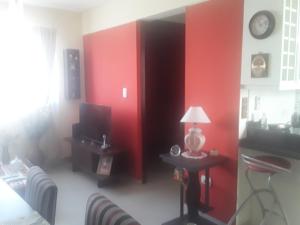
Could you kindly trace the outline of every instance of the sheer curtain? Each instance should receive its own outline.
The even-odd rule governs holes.
[[[57,93],[57,79],[54,75],[53,70],[53,65],[55,53],[56,41],[56,32],[54,29],[38,27],[32,27],[25,23],[21,12],[18,11],[20,6],[16,5],[14,10],[10,9],[6,15],[2,16],[0,27],[0,80],[0,103],[2,106],[0,112],[0,125],[4,123],[11,122],[21,118],[41,108],[56,102],[58,98]]]
[[[22,135],[27,137],[27,150],[28,154],[24,153],[26,147],[15,146],[17,152],[22,151],[22,155],[28,155],[39,158],[37,161],[41,160],[41,155],[37,156],[41,151],[40,143],[43,136],[53,127],[53,106],[55,106],[58,100],[59,86],[58,79],[53,70],[56,45],[56,33],[55,29],[40,27],[33,27],[24,22],[22,1],[16,0],[11,0],[8,12],[1,15],[0,22],[0,102],[1,107],[0,114],[0,139],[11,142],[8,144],[16,144],[22,139]]]

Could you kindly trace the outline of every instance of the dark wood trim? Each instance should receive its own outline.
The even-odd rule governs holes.
[[[140,85],[141,89],[140,88],[141,94],[141,128],[142,148],[142,161],[143,159],[142,166],[142,183],[146,183],[147,179],[146,169],[146,165],[145,160],[146,162],[146,158],[145,137],[145,132],[146,122],[145,118],[146,108],[146,83],[145,58],[145,44],[146,46],[145,39],[145,26],[146,22],[144,21],[139,21],[140,27],[140,77],[141,77],[140,81]]]

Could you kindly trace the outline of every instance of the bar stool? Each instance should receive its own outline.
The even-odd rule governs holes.
[[[264,225],[267,220],[271,215],[275,215],[282,219],[285,225],[289,225],[288,220],[287,222],[287,217],[280,203],[276,193],[273,187],[271,182],[271,178],[276,174],[289,173],[291,172],[291,166],[290,162],[282,158],[266,155],[252,157],[242,154],[241,157],[243,161],[247,167],[245,173],[245,175],[251,189],[251,193],[250,194],[237,210],[233,216],[232,216],[227,225],[232,225],[236,219],[237,216],[251,198],[255,196],[258,201],[263,216],[260,225]],[[249,171],[260,173],[268,174],[267,181],[267,188],[256,189],[253,184],[249,176]],[[270,195],[273,200],[273,204],[269,209],[265,207],[261,198],[258,194],[265,193]]]

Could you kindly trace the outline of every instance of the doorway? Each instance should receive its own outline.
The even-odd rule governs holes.
[[[161,163],[160,154],[168,153],[172,145],[178,144],[182,146],[184,135],[184,126],[180,124],[180,120],[184,113],[184,85],[185,63],[185,35],[184,14],[171,17],[165,20],[143,21],[141,25],[142,61],[142,94],[143,152],[144,182],[147,178],[150,170],[153,171],[153,168],[157,168]],[[182,22],[173,22],[169,20],[177,20],[180,16]]]

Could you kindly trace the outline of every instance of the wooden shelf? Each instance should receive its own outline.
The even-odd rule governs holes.
[[[81,141],[80,139],[69,138],[65,138],[65,140],[71,143],[72,155],[72,168],[73,172],[80,170],[91,174],[96,177],[98,186],[99,187],[106,185],[112,182],[117,179],[118,175],[122,173],[127,170],[127,155],[125,151],[123,151],[119,148],[113,146],[106,149],[101,149],[100,147],[90,143]],[[113,157],[113,160],[110,175],[101,175],[97,174],[97,170],[100,159],[104,157],[108,157],[109,156]]]

